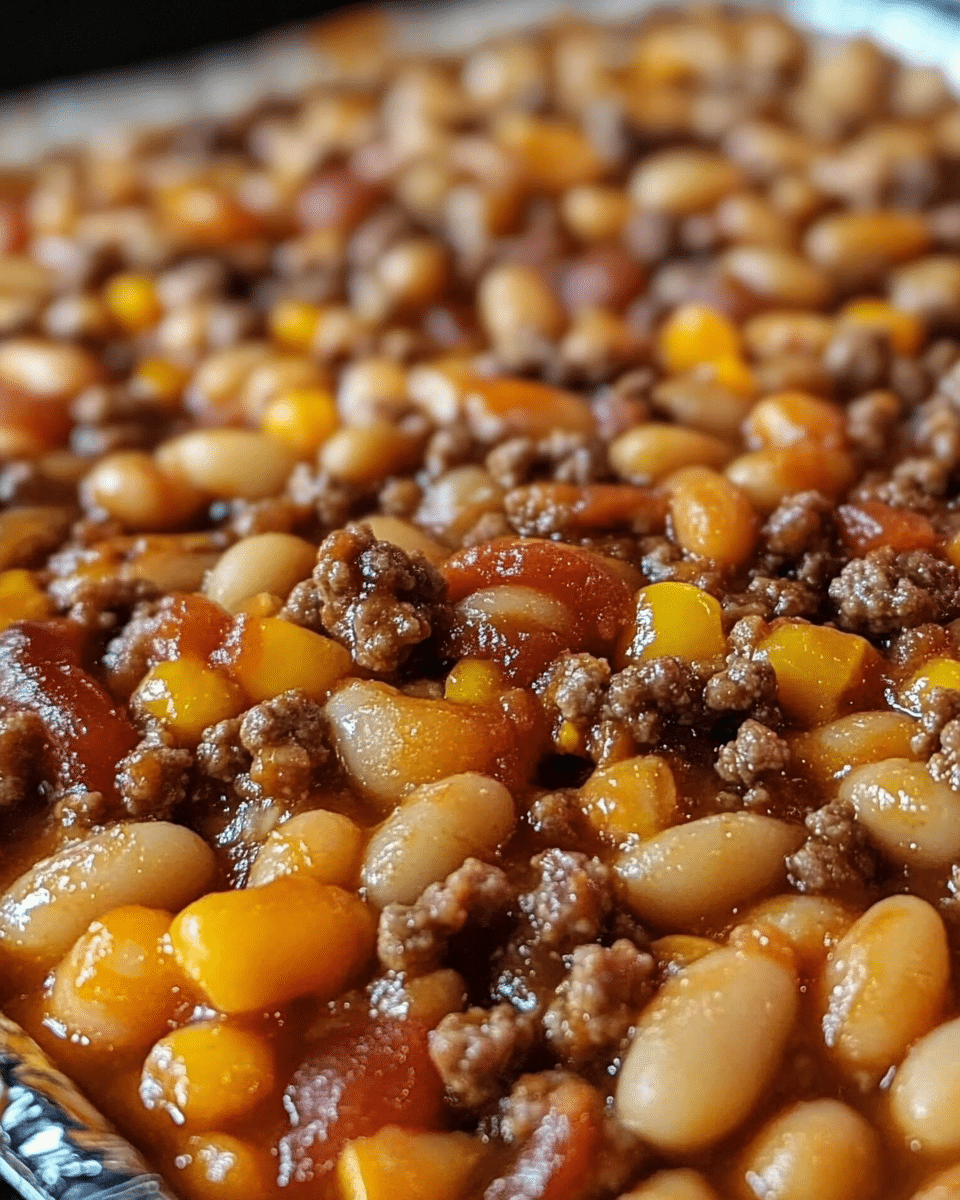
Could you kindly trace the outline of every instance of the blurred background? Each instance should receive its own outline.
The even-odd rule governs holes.
[[[194,51],[213,44],[238,40],[275,26],[305,20],[345,6],[341,0],[271,0],[267,3],[244,0],[165,0],[161,3],[131,0],[28,0],[17,7],[16,20],[5,21],[0,47],[0,93],[17,91],[35,84],[94,71],[107,70]]]

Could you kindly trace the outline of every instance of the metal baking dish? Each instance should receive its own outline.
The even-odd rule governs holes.
[[[223,115],[241,110],[264,96],[296,92],[322,77],[322,64],[308,48],[304,29],[292,29],[183,60],[46,85],[0,102],[0,167],[26,164],[45,150],[82,142],[115,129],[163,125],[198,117]],[[120,1137],[18,1026],[0,1014],[0,1198],[6,1186],[25,1200],[176,1200],[173,1194],[133,1148]],[[864,33],[907,60],[939,66],[960,91],[960,4],[954,0],[783,0],[773,4],[801,25],[830,37]],[[403,46],[436,49],[453,49],[572,10],[597,18],[626,18],[652,6],[638,0],[514,0],[509,8],[497,0],[390,8]]]

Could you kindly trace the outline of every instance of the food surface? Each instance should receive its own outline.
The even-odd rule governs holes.
[[[820,43],[768,11],[658,11],[621,26],[571,19],[449,56],[396,55],[381,17],[359,11],[316,31],[329,81],[235,118],[93,142],[0,183],[0,1004],[186,1200],[959,1200],[960,1153],[960,104],[934,70],[897,63],[866,41]]]

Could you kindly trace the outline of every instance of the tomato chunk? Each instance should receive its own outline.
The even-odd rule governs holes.
[[[420,1129],[440,1129],[444,1090],[427,1052],[427,1029],[416,1020],[399,1021],[358,1016],[326,1035],[297,1069],[283,1096],[292,1127],[278,1138],[278,1183],[297,1195],[324,1196],[324,1184],[346,1143],[356,1138],[369,1136],[388,1125]]]
[[[106,691],[81,665],[79,627],[68,621],[22,621],[0,634],[0,702],[11,708],[36,712],[45,726],[56,788],[65,791],[81,788],[114,798],[117,762],[135,746],[139,737],[124,712],[115,706]]]

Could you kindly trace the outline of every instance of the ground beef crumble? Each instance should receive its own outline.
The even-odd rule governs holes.
[[[409,555],[393,544],[376,540],[367,526],[352,524],[329,535],[321,545],[312,578],[294,587],[283,614],[296,623],[323,629],[349,649],[358,665],[385,675],[396,671],[415,646],[429,638],[444,615],[445,581],[420,553]]]
[[[175,807],[186,798],[194,756],[189,750],[170,745],[155,731],[151,731],[117,765],[117,789],[124,808],[129,814],[139,819],[149,818],[162,819],[169,817]]]
[[[520,1012],[509,1003],[501,1003],[490,1009],[474,1007],[462,1013],[451,1013],[443,1018],[429,1036],[430,1057],[452,1100],[461,1107],[478,1111],[491,1104],[504,1089],[504,1085],[519,1068],[537,1036],[537,1023],[531,1015]]]
[[[865,557],[851,560],[829,585],[829,597],[836,607],[840,624],[844,629],[876,636],[897,632],[905,626],[913,626],[932,621],[945,621],[955,615],[960,604],[960,584],[955,567],[927,551],[919,550],[899,554],[890,547],[883,547],[869,552]]]
[[[790,751],[788,743],[774,732],[756,720],[748,719],[740,726],[735,739],[721,747],[715,766],[717,773],[725,782],[750,788],[763,776],[784,771],[790,763]]]
[[[801,893],[822,893],[853,888],[861,889],[872,881],[876,874],[877,860],[857,822],[852,806],[840,800],[835,800],[806,816],[805,825],[810,835],[799,849],[786,859],[789,882]]]
[[[47,738],[46,728],[39,715],[29,710],[10,710],[0,714],[0,811],[11,808],[27,800],[39,781],[43,770],[41,761]]]

